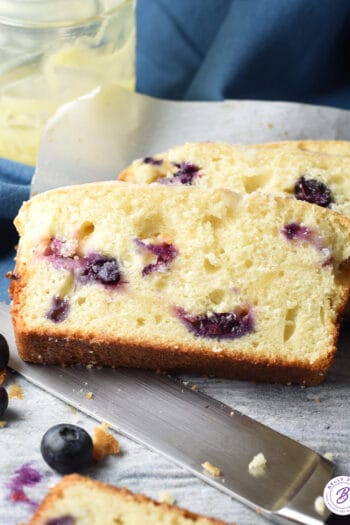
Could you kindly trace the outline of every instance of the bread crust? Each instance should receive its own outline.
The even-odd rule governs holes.
[[[195,520],[201,518],[207,520],[208,524],[215,525],[227,525],[225,522],[193,513],[185,509],[165,503],[161,503],[147,497],[142,494],[136,494],[125,488],[120,488],[95,480],[75,474],[71,474],[63,477],[61,481],[52,488],[32,517],[28,525],[40,525],[45,517],[45,513],[49,510],[57,498],[62,498],[66,489],[75,484],[83,484],[88,487],[95,488],[108,492],[124,499],[140,503],[146,503],[159,508],[164,509],[165,512],[170,511],[177,514],[178,518],[185,518]]]

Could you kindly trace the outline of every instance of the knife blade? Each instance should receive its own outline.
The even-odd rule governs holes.
[[[160,453],[216,488],[260,512],[275,522],[311,525],[321,525],[330,514],[327,510],[322,518],[314,508],[315,498],[323,494],[323,488],[332,476],[333,464],[314,451],[204,394],[186,387],[180,380],[150,371],[130,369],[107,369],[63,368],[30,364],[22,361],[18,355],[8,306],[0,304],[0,321],[1,331],[8,341],[10,348],[10,366],[31,382],[96,419],[107,422],[110,427],[132,439]],[[248,466],[253,457],[262,451],[267,460],[267,467],[261,475],[255,478],[249,471]],[[203,470],[202,464],[206,461],[219,468],[222,475],[215,477]],[[81,393],[88,390],[94,393],[93,399],[87,400]]]

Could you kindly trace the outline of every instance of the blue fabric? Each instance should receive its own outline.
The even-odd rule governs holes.
[[[167,98],[197,100],[219,100],[225,98],[241,98],[296,101],[350,108],[350,1],[343,0],[138,0],[138,45],[137,54],[138,88],[141,92]]]
[[[17,235],[14,227],[12,221],[23,201],[27,199],[29,195],[29,187],[34,170],[34,168],[8,160],[0,159],[0,301],[8,301],[8,282],[5,277],[5,273],[13,269],[13,259],[15,254],[14,247],[17,242]]]
[[[343,0],[138,0],[137,15],[138,34],[137,49],[137,88],[139,92],[170,99],[205,100],[220,100],[226,98],[244,98],[274,100],[287,100],[330,105],[350,109],[350,1]],[[0,300],[8,300],[7,289],[8,284],[3,275],[13,267],[14,246],[17,241],[12,221],[22,201],[28,197],[33,168],[0,159]]]

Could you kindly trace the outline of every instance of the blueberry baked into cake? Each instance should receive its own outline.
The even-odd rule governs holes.
[[[175,506],[164,503],[158,503],[140,494],[134,494],[126,489],[122,489],[85,477],[74,474],[65,477],[53,488],[38,508],[28,525],[176,525],[226,525],[222,521],[198,515]]]
[[[38,195],[23,205],[15,222],[20,235],[16,266],[11,284],[12,313],[18,349],[24,360],[37,363],[67,365],[76,364],[139,367],[274,382],[317,384],[323,380],[335,353],[339,322],[350,289],[350,219],[327,209],[300,201],[258,193],[241,195],[225,189],[194,189],[185,185],[135,185],[114,181],[62,188]]]
[[[208,188],[223,187],[242,193],[250,193],[259,189],[265,192],[284,195],[332,209],[350,217],[350,141],[292,141],[286,142],[252,145],[233,145],[222,143],[187,143],[152,157],[147,157],[134,161],[118,178],[131,183],[149,183],[156,182],[165,185],[188,185]]]

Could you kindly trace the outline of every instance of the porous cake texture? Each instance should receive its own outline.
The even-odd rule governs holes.
[[[350,289],[350,220],[329,210],[300,201],[256,193],[241,195],[222,189],[196,189],[173,185],[134,185],[116,181],[63,188],[38,195],[23,205],[16,220],[20,238],[15,271],[11,285],[13,322],[19,351],[24,360],[38,363],[125,366],[189,372],[259,381],[316,384],[323,380],[335,354],[339,321]]]
[[[188,143],[151,157],[147,157],[135,161],[120,175],[119,179],[132,183],[150,183],[155,182],[168,185],[188,185],[208,188],[223,187],[242,193],[251,193],[259,189],[267,193],[273,193],[292,197],[332,209],[350,217],[350,141],[291,141],[286,142],[252,145],[233,145],[222,143]]]
[[[221,521],[201,516],[175,506],[164,503],[158,503],[140,494],[135,494],[124,488],[118,488],[88,478],[74,474],[65,477],[52,489],[38,508],[28,525],[226,525]]]

